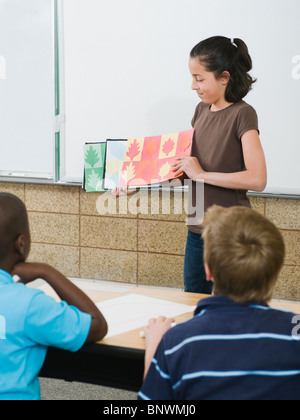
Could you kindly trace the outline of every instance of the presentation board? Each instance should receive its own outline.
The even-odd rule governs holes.
[[[261,138],[268,164],[268,185],[264,193],[300,196],[300,51],[299,0],[253,0],[249,5],[237,0],[206,2],[199,0],[61,0],[0,0],[0,136],[1,142],[0,165],[0,177],[34,178],[51,182],[82,183],[84,168],[84,143],[136,137],[150,137],[188,130],[199,99],[191,89],[192,80],[188,67],[189,53],[193,46],[203,39],[215,35],[240,38],[247,42],[254,66],[252,74],[257,80],[253,90],[245,99],[258,112]],[[56,5],[58,22],[56,27]]]
[[[205,38],[216,35],[241,38],[248,45],[254,66],[251,75],[258,79],[253,90],[244,100],[256,108],[259,118],[261,140],[265,151],[268,167],[269,181],[265,192],[276,194],[300,194],[300,49],[299,0],[275,0],[271,3],[267,0],[252,0],[250,4],[236,0],[207,2],[196,0],[109,0],[63,0],[65,69],[65,109],[66,115],[65,138],[65,176],[67,180],[82,180],[82,156],[83,144],[88,141],[104,141],[108,138],[120,138],[162,135],[166,133],[189,129],[195,108],[199,100],[191,88],[191,78],[188,68],[189,53],[193,46]]]
[[[55,176],[55,82],[54,25],[54,0],[0,0],[0,140],[1,144],[0,163],[0,176],[27,178],[46,180],[54,180]]]

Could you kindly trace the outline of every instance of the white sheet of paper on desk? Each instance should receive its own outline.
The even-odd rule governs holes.
[[[149,319],[164,316],[170,318],[178,316],[182,314],[194,312],[195,308],[196,307],[187,305],[175,303],[168,301],[144,296],[136,294],[131,294],[106,301],[97,304],[97,306],[105,317],[108,324],[109,330],[106,338],[144,327],[148,324]]]

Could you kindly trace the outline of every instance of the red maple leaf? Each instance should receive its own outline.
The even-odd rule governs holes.
[[[164,144],[162,149],[165,155],[167,156],[173,151],[175,146],[175,142],[169,138]]]
[[[130,146],[126,154],[130,159],[132,161],[140,152],[140,147],[136,138],[133,143]]]

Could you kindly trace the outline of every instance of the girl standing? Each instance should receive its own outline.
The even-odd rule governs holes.
[[[243,100],[250,90],[255,80],[248,74],[252,68],[252,61],[245,43],[241,40],[217,36],[203,41],[194,47],[190,55],[189,67],[193,79],[192,88],[197,94],[201,100],[196,109],[192,124],[195,130],[192,157],[183,156],[178,159],[173,168],[176,176],[184,171],[188,178],[192,179],[193,185],[189,193],[195,195],[197,182],[204,182],[204,211],[215,204],[225,207],[238,206],[251,206],[246,191],[264,191],[267,181],[267,174],[265,158],[259,136],[257,112]],[[189,227],[185,258],[184,277],[185,291],[190,292],[212,294],[212,282],[206,277],[203,253],[202,225]]]

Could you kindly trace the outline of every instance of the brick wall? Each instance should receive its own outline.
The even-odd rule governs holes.
[[[130,283],[141,285],[183,288],[183,265],[187,230],[185,222],[186,214],[177,214],[184,209],[184,199],[181,193],[171,193],[170,210],[162,207],[162,195],[156,193],[151,197],[145,192],[139,202],[134,198],[123,198],[116,202],[112,200],[102,201],[106,206],[110,206],[109,214],[100,217],[95,206],[100,194],[82,192],[80,187],[53,186],[28,184],[0,183],[0,190],[14,193],[24,201],[29,213],[32,241],[30,260],[45,262],[53,265],[69,277],[73,277]],[[300,200],[296,200],[252,197],[251,201],[254,208],[272,220],[282,230],[287,246],[287,257],[275,293],[275,298],[294,300],[300,301]],[[140,210],[142,214],[132,214],[135,210]],[[167,195],[164,203],[168,203]]]

